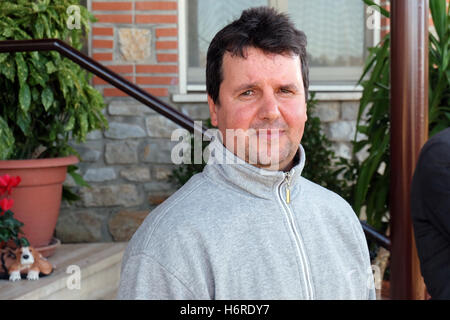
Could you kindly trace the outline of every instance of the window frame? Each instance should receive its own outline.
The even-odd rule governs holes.
[[[188,63],[188,55],[187,40],[188,36],[187,27],[187,0],[178,0],[178,32],[179,52],[178,56],[179,70],[179,94],[184,95],[193,92],[206,92],[206,84],[202,83],[189,83],[188,76],[188,72],[203,72],[203,68],[189,68]],[[310,68],[310,78],[324,78],[324,75],[328,75],[332,69],[333,74],[339,74],[344,76],[338,80],[326,81],[320,80],[310,81],[310,91],[313,87],[315,91],[362,91],[362,87],[354,84],[355,75],[361,75],[363,70],[363,66],[358,67],[318,67]],[[368,40],[365,45],[368,46],[375,46],[380,41],[381,21],[381,14],[378,12],[373,13],[369,7],[365,6],[365,22],[370,14],[375,14],[374,19],[374,26],[372,30],[366,27],[364,31],[365,36]],[[287,11],[287,0],[268,0],[270,6],[276,7],[279,11]],[[374,0],[375,3],[379,4],[381,0]],[[364,60],[367,54],[366,49]]]

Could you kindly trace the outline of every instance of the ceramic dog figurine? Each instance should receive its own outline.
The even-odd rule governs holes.
[[[38,280],[40,273],[47,275],[51,273],[53,268],[50,262],[49,262],[37,251],[32,247],[22,247],[15,250],[16,259],[15,262],[10,266],[8,270],[9,276],[9,281],[14,281],[21,280],[21,273],[27,273],[27,280]]]

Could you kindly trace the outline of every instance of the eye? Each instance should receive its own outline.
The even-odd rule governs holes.
[[[293,91],[289,89],[283,88],[281,88],[280,91],[282,94],[293,94]]]
[[[255,92],[252,90],[247,90],[243,92],[239,95],[244,96],[250,96]]]

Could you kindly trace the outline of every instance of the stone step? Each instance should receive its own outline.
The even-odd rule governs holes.
[[[127,244],[126,242],[116,242],[112,243],[65,244],[57,248],[54,254],[48,260],[53,264],[54,268],[52,274],[42,277],[38,280],[34,281],[23,279],[21,281],[11,282],[7,280],[0,280],[0,300],[25,299],[59,299],[63,300],[70,299],[92,300],[97,299],[114,299],[117,291],[120,276],[120,272],[122,257]],[[78,277],[79,288],[76,287]]]

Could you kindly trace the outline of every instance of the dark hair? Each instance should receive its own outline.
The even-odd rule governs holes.
[[[248,9],[243,11],[239,19],[234,21],[226,26],[216,34],[211,42],[207,52],[206,81],[207,92],[214,102],[218,104],[220,84],[223,80],[223,73],[222,69],[223,57],[226,51],[230,52],[234,56],[238,55],[245,58],[244,50],[248,47],[254,47],[262,50],[267,53],[284,54],[294,54],[300,56],[301,68],[306,101],[308,97],[309,77],[306,48],[307,41],[306,36],[303,31],[297,30],[286,14],[278,13],[275,9],[268,7],[257,7]]]

